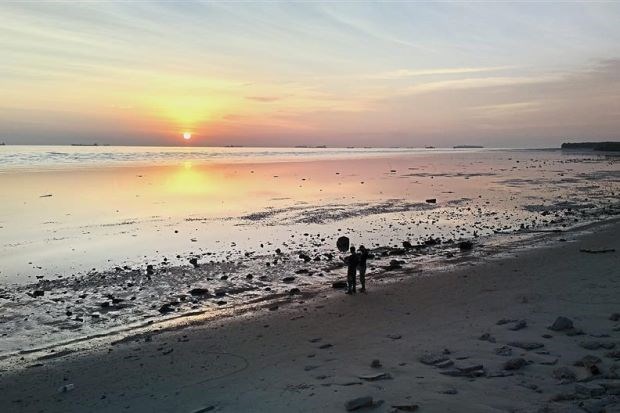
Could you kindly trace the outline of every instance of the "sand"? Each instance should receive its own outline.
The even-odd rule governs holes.
[[[297,297],[288,305],[232,319],[206,321],[200,325],[167,331],[38,360],[39,355],[27,355],[22,361],[4,360],[0,383],[0,411],[7,412],[329,412],[345,412],[345,401],[370,395],[376,404],[358,411],[395,412],[393,406],[419,406],[419,412],[580,411],[579,404],[597,412],[595,403],[608,403],[608,411],[619,411],[617,380],[619,362],[607,357],[608,349],[586,350],[580,343],[592,346],[594,341],[620,349],[620,321],[609,320],[611,315],[620,311],[620,223],[616,222],[595,226],[580,234],[550,234],[547,245],[476,262],[467,262],[448,270],[413,275],[395,284],[376,285],[369,274],[369,293],[349,296],[334,291],[309,299]],[[418,359],[428,351],[439,355],[444,354],[455,365],[444,368],[421,363]],[[594,376],[584,367],[573,366],[574,362],[591,353],[603,360],[596,365],[602,373]],[[575,323],[573,332],[548,330],[558,316],[566,316]],[[528,363],[514,372],[502,369],[505,361],[521,357]],[[565,367],[573,371],[578,381],[554,378],[554,370]],[[513,342],[536,342],[544,346],[531,352],[507,345]],[[470,377],[452,377],[441,372],[465,372],[469,366],[474,369]],[[595,254],[579,250],[616,249],[611,252]],[[566,394],[573,400],[551,401],[559,394]],[[478,338],[487,332],[495,343]],[[521,319],[526,327],[512,331]],[[376,358],[382,367],[370,367]],[[516,320],[499,325],[501,319]]]

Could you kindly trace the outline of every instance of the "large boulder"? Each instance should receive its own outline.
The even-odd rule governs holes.
[[[573,328],[573,322],[569,318],[561,316],[558,316],[555,321],[549,328],[550,330],[557,331],[562,331],[569,330]]]

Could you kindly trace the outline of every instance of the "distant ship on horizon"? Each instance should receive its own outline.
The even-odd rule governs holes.
[[[484,148],[483,146],[479,145],[456,145],[452,147],[455,149],[467,149],[480,148]]]

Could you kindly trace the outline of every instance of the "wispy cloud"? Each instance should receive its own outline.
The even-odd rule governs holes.
[[[427,76],[453,75],[479,73],[500,71],[517,68],[514,66],[496,66],[494,67],[469,67],[447,68],[438,68],[417,70],[405,69],[401,69],[373,74],[364,75],[363,77],[370,79],[385,79],[385,80]]]
[[[411,86],[406,89],[404,93],[412,94],[433,92],[445,90],[458,90],[509,86],[542,83],[557,81],[563,78],[563,75],[552,74],[554,75],[523,76],[519,77],[492,77],[470,78],[459,79],[422,83]]]

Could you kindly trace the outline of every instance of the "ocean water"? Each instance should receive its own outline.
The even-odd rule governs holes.
[[[395,266],[404,268],[410,276],[417,276],[430,266],[447,266],[497,253],[511,240],[551,231],[568,231],[575,226],[616,216],[620,210],[620,158],[606,154],[552,150],[500,150],[181,148],[53,147],[0,146],[0,335],[0,356],[109,332],[127,331],[145,324],[196,313],[214,314],[251,303],[286,298],[292,288],[299,288],[302,294],[321,291],[343,277],[341,256],[334,245],[342,234],[374,251],[369,273],[369,285],[392,281]],[[465,239],[474,242],[473,251],[461,251],[457,244]],[[199,296],[188,293],[194,288],[207,288],[208,294]],[[159,311],[166,303],[174,311],[163,314]],[[404,240],[417,247],[403,250]],[[197,259],[198,268],[188,260]]]

